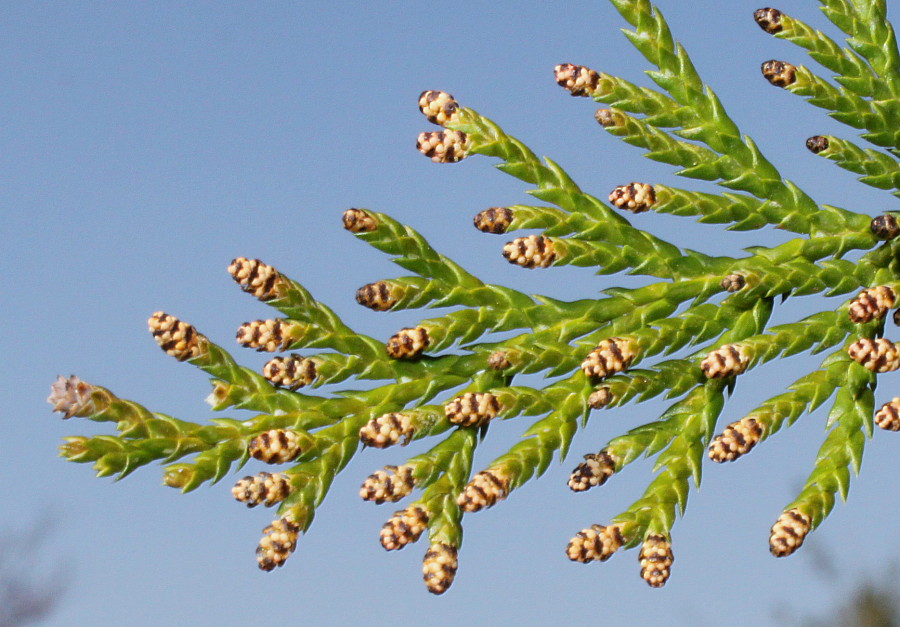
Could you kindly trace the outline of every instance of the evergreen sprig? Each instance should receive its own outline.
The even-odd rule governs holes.
[[[162,462],[164,484],[186,491],[217,481],[248,462],[284,466],[283,472],[244,477],[231,490],[238,501],[277,507],[277,518],[265,531],[256,553],[261,569],[284,565],[338,476],[362,447],[388,448],[428,439],[432,448],[372,473],[360,486],[360,497],[377,503],[397,502],[418,491],[417,499],[386,522],[379,537],[389,551],[430,535],[422,571],[428,591],[443,594],[456,577],[465,514],[496,505],[563,458],[594,411],[663,396],[671,402],[661,416],[613,438],[600,451],[587,454],[568,480],[576,493],[602,484],[641,457],[654,457],[654,478],[641,496],[606,525],[594,525],[575,534],[565,551],[572,561],[605,561],[618,549],[640,545],[641,576],[654,588],[665,584],[672,564],[671,538],[676,519],[686,511],[691,482],[699,487],[705,455],[713,462],[733,461],[833,398],[825,438],[805,486],[776,520],[770,532],[770,551],[778,557],[793,553],[830,512],[838,495],[844,500],[874,426],[900,431],[900,408],[887,403],[873,419],[877,373],[900,369],[900,346],[884,338],[884,320],[900,289],[896,218],[889,214],[876,217],[818,203],[782,175],[737,127],[650,0],[610,0],[631,27],[624,34],[653,66],[648,72],[658,91],[573,63],[555,66],[556,81],[571,93],[606,104],[594,116],[607,131],[689,178],[715,183],[731,191],[697,191],[644,182],[623,183],[602,199],[585,192],[553,160],[538,158],[527,146],[445,92],[423,91],[419,109],[444,130],[420,134],[418,149],[435,162],[452,163],[478,154],[498,159],[497,168],[527,183],[537,203],[493,207],[474,216],[477,229],[492,234],[538,229],[501,246],[509,262],[540,272],[561,265],[592,267],[599,274],[631,273],[651,278],[641,288],[609,288],[597,297],[565,301],[487,283],[432,247],[423,235],[382,213],[354,207],[343,214],[344,227],[412,274],[360,286],[356,301],[377,312],[450,307],[383,341],[358,333],[301,285],[262,261],[237,257],[227,269],[241,288],[276,310],[276,318],[243,323],[235,336],[242,346],[266,352],[281,352],[256,373],[189,324],[159,311],[147,323],[164,352],[209,374],[213,388],[208,400],[214,410],[248,410],[253,416],[193,422],[160,414],[71,376],[54,382],[49,400],[60,413],[115,425],[116,434],[66,437],[59,453],[70,461],[93,464],[98,475],[121,478],[152,461]],[[889,152],[866,149],[828,135],[809,138],[808,149],[861,176],[862,183],[900,195],[897,133],[900,56],[883,0],[821,0],[824,14],[848,36],[847,47],[774,8],[757,10],[754,18],[765,31],[796,44],[821,66],[835,73],[835,85],[802,67],[771,60],[762,66],[769,81],[803,97]],[[717,257],[681,247],[631,224],[626,211],[668,213],[743,231],[775,226],[797,235],[783,244]],[[743,373],[792,354],[830,350],[822,364],[723,429],[716,425]],[[484,468],[473,473],[474,450],[496,419],[523,423],[521,438]],[[777,300],[817,294],[830,297],[858,290],[857,295],[798,320],[770,325]],[[366,380],[363,390],[337,386]],[[543,384],[519,377],[542,373]]]

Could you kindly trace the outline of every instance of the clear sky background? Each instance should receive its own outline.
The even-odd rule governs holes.
[[[260,366],[267,358],[234,345],[237,325],[273,312],[239,290],[225,271],[233,256],[258,257],[299,281],[359,330],[382,339],[434,312],[373,313],[356,305],[353,292],[362,284],[407,273],[341,229],[340,213],[350,206],[370,207],[404,221],[484,280],[561,298],[587,298],[612,285],[638,285],[634,278],[596,276],[588,269],[521,270],[499,256],[505,238],[474,231],[471,216],[490,206],[528,202],[524,184],[493,169],[493,160],[478,156],[454,165],[435,165],[415,151],[416,134],[433,128],[416,110],[423,89],[443,89],[562,165],[584,189],[600,197],[629,181],[657,182],[710,191],[713,186],[678,177],[596,126],[593,102],[569,97],[552,79],[555,63],[579,63],[647,85],[646,63],[617,30],[625,23],[606,1],[538,2],[373,3],[336,0],[330,3],[96,2],[0,4],[0,201],[2,208],[3,327],[0,531],[10,535],[48,524],[43,545],[23,541],[22,574],[38,581],[62,573],[59,607],[46,625],[236,625],[249,623],[326,625],[647,623],[661,625],[783,624],[797,618],[825,616],[860,579],[883,576],[898,559],[897,435],[876,432],[849,497],[795,556],[778,561],[767,553],[768,528],[802,485],[823,437],[824,411],[806,417],[735,464],[704,466],[704,483],[673,532],[676,559],[668,586],[653,591],[638,577],[637,551],[622,552],[603,565],[569,563],[562,550],[575,531],[605,521],[639,497],[652,476],[650,463],[637,462],[601,489],[573,495],[564,484],[582,454],[598,450],[608,439],[659,415],[666,404],[648,403],[595,414],[567,459],[493,509],[467,517],[458,577],[448,593],[435,598],[421,585],[420,562],[426,542],[389,554],[378,545],[378,530],[396,507],[362,502],[355,493],[364,476],[385,464],[401,462],[434,442],[359,454],[335,483],[314,524],[284,568],[268,574],[257,569],[253,550],[272,510],[247,509],[228,494],[234,479],[264,469],[250,463],[240,474],[185,496],[161,485],[160,467],[152,465],[117,483],[55,457],[62,436],[106,432],[79,418],[63,423],[44,401],[56,374],[73,374],[161,412],[200,422],[209,418],[207,374],[165,356],[146,331],[146,317],[161,308],[193,324],[248,366]],[[805,149],[804,139],[817,133],[852,137],[850,130],[760,77],[759,63],[771,58],[807,64],[803,52],[762,32],[751,19],[756,1],[660,0],[659,7],[737,123],[783,172],[819,201],[875,215],[897,203]],[[783,242],[786,235],[770,229],[742,234],[650,212],[632,222],[685,247],[713,254],[738,254],[743,246]],[[730,423],[820,362],[800,355],[742,376],[720,424]],[[515,420],[495,425],[475,461],[478,469],[512,445],[527,425]],[[777,309],[776,323],[841,301],[810,297]],[[838,36],[811,2],[791,1],[777,6]],[[897,375],[879,375],[878,404],[896,395]]]

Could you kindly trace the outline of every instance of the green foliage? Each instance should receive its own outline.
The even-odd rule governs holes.
[[[419,106],[446,128],[420,137],[420,150],[438,162],[480,155],[498,159],[497,168],[531,186],[528,193],[542,205],[513,205],[481,215],[485,232],[540,231],[506,244],[503,255],[526,268],[569,265],[654,277],[645,288],[607,290],[601,297],[567,302],[483,282],[440,253],[413,229],[375,211],[352,209],[343,216],[346,228],[414,275],[391,278],[360,289],[358,301],[376,310],[453,307],[383,342],[356,332],[294,280],[256,260],[236,259],[229,270],[241,287],[275,309],[281,317],[242,325],[238,340],[256,350],[307,351],[267,363],[264,376],[242,366],[192,326],[160,313],[151,318],[151,330],[165,352],[210,374],[213,410],[250,410],[252,418],[213,420],[204,425],[165,416],[72,377],[54,384],[50,400],[63,413],[115,424],[117,434],[67,438],[60,451],[67,460],[93,463],[98,475],[122,477],[153,461],[163,462],[165,484],[187,491],[218,481],[252,457],[283,462],[290,487],[277,512],[305,533],[333,480],[365,442],[379,447],[432,437],[433,448],[368,478],[360,493],[371,501],[396,501],[419,489],[415,505],[427,512],[430,543],[460,548],[464,515],[495,504],[566,456],[574,437],[596,411],[662,395],[673,402],[662,416],[613,439],[573,471],[572,490],[598,486],[639,458],[653,457],[655,475],[643,495],[605,526],[573,537],[571,559],[605,559],[616,549],[652,541],[667,551],[677,514],[685,514],[691,485],[700,486],[704,456],[718,462],[733,460],[830,400],[828,431],[805,486],[772,527],[772,553],[789,555],[848,492],[851,473],[858,473],[866,439],[872,435],[876,373],[900,368],[897,346],[880,338],[885,314],[894,304],[898,281],[896,224],[890,216],[870,228],[871,216],[818,203],[783,176],[737,126],[670,33],[662,14],[647,0],[610,0],[631,28],[624,35],[653,66],[648,73],[661,92],[579,66],[557,65],[557,80],[565,89],[607,105],[595,117],[607,131],[689,178],[712,182],[729,190],[717,194],[635,182],[612,191],[608,201],[584,193],[559,165],[536,154],[489,119],[438,92],[424,92]],[[839,137],[810,138],[810,149],[858,175],[863,183],[900,195],[899,138],[900,54],[882,0],[822,0],[824,14],[848,36],[846,48],[787,14],[771,10],[756,12],[763,29],[800,47],[835,76],[832,83],[803,68],[777,62],[763,67],[766,77],[856,130],[876,148],[861,148]],[[667,213],[745,231],[773,225],[798,236],[775,247],[751,247],[738,257],[714,257],[688,250],[634,227],[618,209]],[[730,426],[716,427],[727,397],[742,372],[795,353],[830,351],[821,364]],[[472,467],[473,453],[491,419],[527,421],[520,440],[477,475]],[[837,295],[866,289],[854,299],[788,324],[768,324],[777,299],[815,294]],[[300,390],[349,380],[376,381],[371,390],[342,389],[326,396]],[[642,562],[642,575],[652,586],[664,585],[671,562],[652,568]],[[533,372],[545,375],[544,387],[531,387],[516,378]],[[879,426],[900,430],[889,403]],[[443,565],[443,576],[451,582],[456,566]]]

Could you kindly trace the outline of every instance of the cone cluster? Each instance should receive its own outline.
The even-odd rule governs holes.
[[[148,327],[156,342],[164,352],[179,361],[183,361],[195,358],[206,352],[207,348],[207,339],[197,331],[195,327],[161,311],[157,311],[148,320]]]
[[[861,338],[849,346],[847,350],[850,358],[871,371],[878,373],[882,373],[897,370],[900,366],[900,352],[894,343],[884,338]]]
[[[290,482],[285,474],[262,472],[254,476],[247,476],[236,482],[231,491],[232,495],[237,501],[245,503],[247,507],[251,508],[261,504],[270,507],[282,501],[289,495],[291,489]]]
[[[743,373],[749,363],[749,357],[742,346],[737,344],[728,344],[710,352],[701,362],[700,367],[706,377],[711,379],[716,378],[724,378]]]
[[[423,579],[429,592],[439,595],[444,593],[452,584],[458,568],[457,548],[449,544],[437,542],[432,544],[425,554],[422,565]]]
[[[474,226],[479,230],[486,233],[497,234],[502,234],[507,231],[513,219],[513,212],[509,209],[505,207],[491,207],[475,215],[473,219]]]
[[[635,355],[631,343],[626,339],[618,337],[611,337],[603,340],[588,354],[581,364],[581,369],[587,376],[597,378],[604,378],[628,368]]]
[[[545,268],[551,265],[556,258],[553,242],[550,238],[538,235],[528,235],[530,236],[517,238],[505,244],[502,250],[502,254],[509,262],[529,269],[538,267]]]
[[[236,341],[243,346],[254,349],[259,352],[274,352],[287,349],[292,341],[290,333],[292,324],[283,319],[269,319],[246,322],[239,327],[236,333]]]
[[[362,499],[368,501],[374,501],[377,505],[386,502],[394,502],[398,501],[411,493],[415,483],[413,475],[413,467],[408,465],[398,466],[387,465],[383,470],[378,470],[373,473],[365,480],[360,489],[359,494]]]
[[[510,478],[501,468],[490,468],[476,474],[466,485],[457,498],[457,503],[462,511],[469,513],[476,512],[494,505],[509,496]]]
[[[882,285],[863,290],[850,304],[848,308],[848,316],[853,323],[866,323],[872,320],[884,317],[888,310],[895,305],[896,297],[895,292],[888,286]]]
[[[289,462],[296,458],[301,451],[300,438],[296,432],[283,429],[272,429],[261,433],[251,439],[248,445],[248,451],[251,457],[269,464],[277,464]]]
[[[784,557],[790,555],[798,549],[802,544],[811,527],[810,518],[797,509],[792,509],[782,513],[771,528],[769,541],[770,553],[776,557]]]
[[[656,200],[655,191],[652,185],[643,183],[633,182],[626,185],[617,186],[609,195],[609,200],[615,207],[635,213],[639,213],[647,211],[655,204]]]
[[[251,260],[243,257],[239,257],[234,259],[228,267],[228,272],[244,291],[263,301],[272,300],[278,296],[278,282],[281,276],[276,269],[256,259]]]
[[[497,416],[502,407],[496,397],[489,393],[467,393],[453,399],[444,406],[445,415],[449,422],[462,427],[479,426],[484,425]]]
[[[456,163],[467,156],[468,137],[464,132],[447,130],[445,131],[434,131],[420,133],[417,140],[417,149],[424,155],[428,157],[435,163]]]
[[[577,533],[569,542],[566,549],[566,554],[570,560],[585,563],[593,561],[606,561],[620,548],[624,541],[619,528],[615,525],[605,526],[596,524]]]
[[[874,419],[875,423],[879,428],[890,431],[900,431],[900,397],[895,397],[889,402],[884,404],[875,414]]]
[[[372,419],[359,430],[359,439],[366,446],[377,448],[385,448],[400,443],[404,445],[410,441],[414,432],[412,424],[412,418],[407,414],[399,412],[390,412]]]
[[[566,63],[556,65],[554,69],[555,79],[558,84],[569,92],[572,96],[589,97],[597,88],[600,78],[598,73],[586,67]]]
[[[388,356],[394,359],[411,359],[417,357],[428,347],[430,340],[427,330],[422,327],[416,327],[414,328],[405,328],[389,338],[386,344],[386,349]]]
[[[722,433],[714,438],[709,446],[708,455],[711,460],[718,463],[734,460],[750,451],[760,440],[763,433],[763,428],[757,420],[751,417],[747,417],[726,426]]]
[[[268,361],[262,369],[263,376],[274,385],[294,390],[314,382],[317,374],[316,362],[312,359],[302,357],[298,355],[289,355],[284,357],[276,357]]]
[[[572,491],[581,492],[597,486],[601,486],[615,473],[616,465],[616,459],[605,449],[597,453],[588,454],[584,456],[584,461],[575,468],[570,475],[567,484]]]
[[[342,215],[342,221],[344,229],[354,233],[371,232],[377,230],[377,221],[372,216],[362,209],[355,208],[351,208],[344,211]]]
[[[292,521],[283,518],[273,522],[263,530],[263,536],[256,550],[258,565],[261,570],[270,571],[277,567],[281,567],[296,548],[299,535],[301,529],[300,525]]]
[[[658,534],[650,534],[644,539],[638,557],[641,566],[640,575],[651,587],[658,588],[664,586],[670,575],[670,570],[674,560],[671,544],[665,536]]]
[[[422,506],[412,506],[405,509],[397,511],[383,526],[380,533],[380,541],[385,550],[400,550],[408,544],[416,542],[427,527],[429,516],[427,511]]]

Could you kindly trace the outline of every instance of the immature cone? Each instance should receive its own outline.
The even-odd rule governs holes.
[[[377,230],[377,223],[374,217],[361,209],[355,208],[351,208],[343,212],[342,217],[343,227],[347,230],[353,233],[370,232]]]
[[[658,534],[650,534],[645,538],[638,556],[641,568],[640,575],[651,587],[658,588],[664,586],[670,575],[670,569],[674,560],[671,544],[665,536]]]
[[[436,131],[420,133],[417,140],[417,149],[424,155],[428,157],[435,163],[456,163],[467,156],[468,136],[461,131]]]
[[[263,376],[274,385],[294,390],[300,387],[311,384],[315,380],[317,373],[315,361],[298,355],[291,355],[284,357],[276,357],[268,361],[264,366],[262,372]]]
[[[502,250],[502,255],[510,262],[529,269],[538,267],[545,268],[551,265],[556,258],[553,242],[550,238],[537,235],[530,235],[526,237],[517,238],[505,244]]]
[[[615,207],[637,213],[644,212],[648,210],[655,204],[656,200],[655,191],[652,185],[643,183],[633,182],[626,185],[622,185],[615,188],[609,195],[609,200]]]
[[[430,90],[421,92],[418,102],[419,110],[424,114],[428,121],[438,125],[443,126],[453,118],[458,110],[459,106],[452,95],[442,91]]]
[[[605,128],[612,128],[622,126],[624,123],[624,116],[609,109],[600,108],[596,111],[594,115],[596,121]]]
[[[178,464],[176,465],[171,465],[165,468],[163,474],[163,484],[169,487],[183,490],[194,481],[195,467],[185,464]]]
[[[850,358],[871,371],[878,373],[882,373],[897,370],[900,366],[900,353],[894,343],[884,338],[861,338],[847,348]]]
[[[294,552],[301,529],[300,525],[292,521],[283,518],[273,522],[263,530],[263,535],[256,552],[259,569],[266,571],[270,571],[277,567],[282,566],[289,556]]]
[[[292,461],[301,451],[300,438],[296,432],[283,429],[272,429],[261,433],[252,438],[248,444],[248,453],[254,458],[269,464],[278,464]]]
[[[395,502],[410,494],[415,484],[413,473],[413,467],[408,465],[398,466],[388,465],[382,470],[378,470],[371,474],[363,483],[360,489],[359,494],[362,499],[380,504],[386,501]]]
[[[829,145],[828,137],[816,135],[811,137],[806,140],[806,146],[808,150],[815,154],[818,154],[828,149]]]
[[[509,227],[513,219],[513,213],[510,209],[503,207],[492,207],[475,215],[473,219],[474,226],[479,230],[486,233],[499,234],[505,233]]]
[[[724,277],[720,283],[720,287],[727,292],[732,293],[740,290],[745,286],[746,282],[743,276],[739,274],[733,273]]]
[[[601,388],[591,393],[588,398],[588,405],[593,409],[598,410],[608,405],[613,399],[612,395],[608,387],[601,387]]]
[[[783,27],[781,23],[781,12],[773,8],[764,8],[754,11],[754,19],[761,28],[768,33],[775,34],[781,31]]]
[[[397,300],[392,293],[390,288],[385,281],[378,281],[363,286],[358,289],[355,296],[357,303],[375,311],[386,311],[395,305]]]
[[[273,352],[287,349],[293,341],[290,334],[292,324],[284,319],[270,319],[245,322],[239,327],[236,333],[236,341],[245,347],[254,349],[259,352]]]
[[[585,563],[593,561],[606,561],[620,548],[624,541],[619,528],[615,525],[605,526],[596,524],[577,533],[569,542],[566,548],[566,554],[570,560]]]
[[[873,234],[880,239],[885,240],[890,240],[900,234],[900,226],[894,216],[890,214],[883,214],[872,219],[870,223],[870,229]]]
[[[430,340],[427,330],[423,327],[403,328],[396,334],[389,338],[386,344],[386,349],[388,356],[394,359],[411,359],[417,357],[428,347]]]
[[[581,369],[588,377],[603,378],[627,369],[633,359],[635,354],[630,342],[626,339],[617,337],[603,339],[586,357],[581,364]]]
[[[466,485],[457,498],[457,504],[463,512],[472,513],[491,507],[508,496],[510,484],[510,477],[500,468],[490,468],[476,474]]]
[[[884,404],[875,414],[874,419],[875,423],[879,428],[890,431],[900,431],[900,397],[895,397],[889,402]]]
[[[770,60],[762,64],[761,69],[763,75],[772,85],[784,88],[794,83],[796,79],[796,69],[793,65],[777,60]]]
[[[593,487],[601,486],[615,473],[616,459],[605,449],[597,453],[586,454],[583,461],[571,473],[567,483],[568,487],[573,491],[578,492],[585,491]]]
[[[232,495],[237,501],[245,503],[249,509],[261,504],[270,507],[282,501],[289,495],[291,489],[290,482],[285,474],[262,472],[254,476],[247,476],[236,482],[231,491]]]
[[[505,370],[511,366],[508,353],[506,351],[498,350],[493,352],[488,356],[487,364],[490,369],[497,371]]]
[[[382,449],[400,443],[404,445],[408,444],[414,433],[411,417],[405,413],[391,412],[372,419],[359,430],[359,439],[364,445]]]
[[[723,378],[740,374],[744,371],[749,363],[749,356],[747,356],[742,346],[735,344],[728,344],[710,352],[701,362],[700,367],[704,374],[708,378]]]
[[[708,455],[711,460],[718,463],[734,460],[747,453],[759,442],[763,432],[762,427],[755,418],[746,417],[726,426],[722,433],[713,439],[708,450]]]
[[[428,591],[434,594],[443,594],[452,584],[458,568],[457,548],[445,543],[432,543],[425,554],[422,566],[423,578]]]
[[[554,69],[555,77],[556,82],[573,96],[589,97],[597,88],[600,78],[598,73],[586,67],[567,63],[556,65]]]
[[[239,257],[234,259],[228,267],[228,272],[240,286],[242,290],[254,296],[262,301],[272,300],[278,296],[278,282],[281,276],[276,269],[256,259],[251,260],[243,257]]]
[[[196,358],[208,350],[208,339],[197,331],[195,327],[161,311],[157,311],[148,320],[148,328],[159,346],[169,355],[180,361]]]
[[[849,319],[855,323],[866,323],[874,319],[881,319],[895,303],[896,299],[895,292],[888,286],[883,285],[863,290],[850,304],[848,310]]]
[[[54,406],[52,411],[62,413],[65,420],[74,416],[84,417],[93,415],[105,408],[106,402],[101,408],[96,404],[93,397],[94,387],[73,375],[67,378],[58,375],[56,380],[51,385],[51,392],[46,401]]]
[[[383,526],[380,533],[380,541],[385,550],[400,550],[408,544],[416,542],[427,527],[429,517],[428,512],[421,506],[412,506],[405,509],[397,511]]]
[[[209,395],[204,399],[213,409],[224,408],[223,404],[228,403],[229,395],[232,389],[232,386],[221,381],[212,381],[212,389]],[[229,404],[224,406],[231,406]]]
[[[461,396],[453,399],[444,406],[445,415],[450,423],[463,427],[482,426],[497,416],[502,406],[495,396],[489,393],[466,393]]]
[[[771,528],[769,543],[770,553],[776,557],[784,557],[790,555],[800,547],[810,530],[810,518],[797,509],[792,509],[782,513]]]

